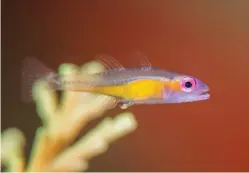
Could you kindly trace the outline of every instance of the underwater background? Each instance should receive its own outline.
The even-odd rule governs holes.
[[[106,153],[91,160],[89,171],[249,171],[249,1],[245,0],[152,0],[135,0],[117,1],[113,0],[49,1],[7,0],[2,2],[2,130],[15,126],[21,129],[29,140],[25,152],[28,156],[36,129],[41,123],[36,113],[34,104],[23,104],[20,99],[20,86],[21,62],[27,56],[35,56],[49,67],[55,69],[61,64],[67,62],[78,64],[82,64],[93,59],[94,55],[101,53],[112,55],[126,66],[136,66],[140,65],[133,58],[125,55],[138,50],[144,52],[153,66],[198,77],[210,86],[211,92],[211,100],[193,103],[160,105],[140,105],[129,108],[136,116],[139,127],[134,133],[114,143]],[[116,109],[107,113],[113,114],[122,110]]]

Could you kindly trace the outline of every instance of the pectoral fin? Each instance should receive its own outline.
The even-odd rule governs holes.
[[[132,106],[133,105],[135,104],[132,102],[128,102],[126,103],[120,103],[119,106],[121,109],[127,109],[127,108]]]

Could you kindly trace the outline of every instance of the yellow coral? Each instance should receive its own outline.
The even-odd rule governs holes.
[[[35,172],[40,171],[45,171],[49,172],[56,171],[85,171],[88,167],[88,160],[104,152],[108,149],[108,145],[115,140],[134,131],[138,125],[132,113],[123,113],[117,116],[113,119],[109,117],[105,118],[97,127],[93,129],[75,143],[71,145],[85,125],[91,120],[101,116],[106,111],[114,107],[116,103],[114,98],[106,96],[95,95],[87,93],[78,93],[65,91],[62,95],[62,100],[59,105],[55,92],[49,89],[44,81],[39,81],[33,88],[33,94],[37,107],[38,114],[42,120],[43,126],[38,128],[30,157],[30,161],[26,166],[23,152],[23,148],[25,144],[25,138],[20,130],[14,128],[8,129],[2,134],[2,163],[6,165],[8,171],[18,171],[16,172],[29,171]],[[64,74],[75,72],[88,73],[96,73],[104,70],[102,65],[96,62],[90,62],[80,68],[72,64],[64,64],[60,66],[59,73]]]

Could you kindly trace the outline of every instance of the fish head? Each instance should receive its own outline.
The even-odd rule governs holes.
[[[206,100],[210,98],[210,94],[208,93],[210,89],[209,88],[205,83],[198,79],[194,77],[190,76],[180,75],[182,76],[176,76],[171,79],[165,87],[164,92],[164,100],[168,103],[176,103],[189,102],[193,102],[197,101]]]

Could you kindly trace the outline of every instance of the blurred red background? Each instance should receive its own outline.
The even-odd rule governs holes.
[[[24,104],[20,101],[20,78],[21,60],[28,56],[36,56],[51,68],[57,68],[59,64],[67,62],[82,64],[92,59],[95,54],[102,53],[112,55],[123,63],[128,65],[133,63],[133,59],[122,55],[137,50],[144,52],[150,60],[153,66],[196,76],[209,85],[211,89],[211,99],[207,101],[185,104],[135,106],[129,109],[135,114],[139,125],[138,130],[131,135],[120,140],[113,144],[108,152],[92,160],[89,171],[249,171],[249,12],[249,0],[241,0],[136,0],[117,1],[113,0],[51,1],[4,0],[2,8],[2,130],[13,126],[20,128],[28,138],[27,153],[28,155],[36,128],[40,125],[40,121],[35,112],[35,106]]]

